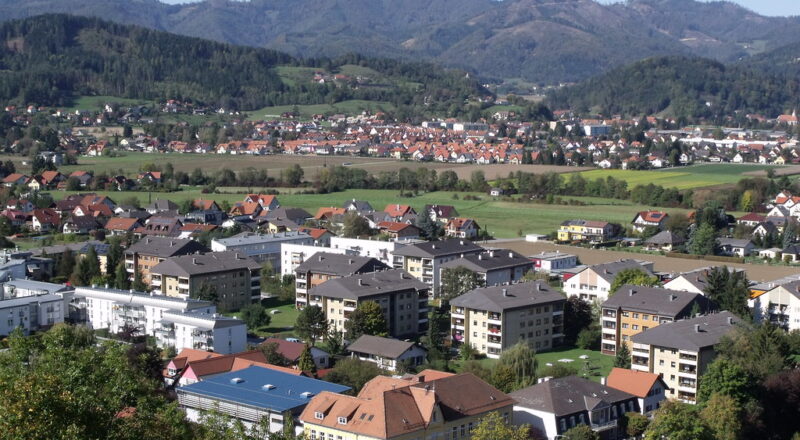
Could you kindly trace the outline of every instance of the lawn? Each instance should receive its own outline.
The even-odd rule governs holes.
[[[309,119],[315,114],[331,115],[334,114],[344,114],[350,116],[359,114],[366,110],[371,112],[384,111],[394,111],[393,104],[386,102],[358,100],[348,100],[333,104],[291,105],[265,107],[248,113],[248,120],[261,120],[278,118],[284,113],[291,112],[296,108],[300,115],[301,119]]]
[[[537,376],[541,377],[545,372],[548,367],[548,363],[555,365],[561,360],[571,359],[573,361],[564,363],[577,369],[579,375],[583,375],[588,372],[587,378],[599,382],[602,377],[606,377],[610,372],[613,366],[614,357],[601,354],[600,352],[569,347],[565,347],[550,351],[537,353],[536,357],[538,365],[537,370]],[[477,361],[484,367],[491,369],[497,363],[496,359],[483,358]],[[451,366],[456,372],[461,371],[465,362],[459,359],[451,362]],[[588,359],[581,359],[580,356],[588,356]]]
[[[255,334],[260,337],[271,337],[279,335],[282,337],[296,337],[293,331],[294,325],[299,312],[294,305],[294,301],[284,302],[280,301],[276,298],[262,299],[261,303],[267,310],[271,319],[270,325],[266,326],[253,329],[253,328],[248,329],[249,332]],[[239,312],[230,314],[239,318]],[[279,313],[270,313],[276,309]]]
[[[585,171],[580,174],[587,179],[592,179],[612,177],[627,181],[629,189],[639,185],[645,185],[651,183],[667,187],[674,187],[680,189],[688,189],[736,183],[748,173],[762,171],[768,169],[780,169],[780,167],[765,165],[737,164],[702,164],[685,167],[643,171],[614,169]]]
[[[111,96],[80,96],[74,100],[71,106],[60,109],[68,111],[82,110],[91,111],[95,111],[103,108],[106,103],[115,103],[124,106],[147,105],[151,105],[154,103],[148,100],[123,98]]]

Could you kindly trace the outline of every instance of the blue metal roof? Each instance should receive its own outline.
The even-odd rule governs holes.
[[[184,392],[212,399],[223,400],[249,406],[282,412],[305,406],[313,396],[323,391],[341,393],[350,390],[350,387],[301,376],[297,376],[283,372],[256,366],[252,366],[243,370],[227,373],[179,388],[178,392]]]

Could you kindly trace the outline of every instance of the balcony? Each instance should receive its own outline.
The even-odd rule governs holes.
[[[616,335],[614,334],[603,333],[602,335],[602,339],[614,342],[616,342]]]
[[[500,326],[498,325],[489,325],[487,329],[489,333],[498,334],[502,331]]]
[[[618,423],[616,419],[614,420],[600,421],[591,423],[590,426],[593,431],[604,431],[610,429],[616,428]]]
[[[698,356],[682,353],[679,354],[679,359],[683,361],[697,362],[696,361]]]
[[[695,365],[691,365],[682,363],[679,363],[679,373],[683,373],[695,375],[697,370],[697,368]]]

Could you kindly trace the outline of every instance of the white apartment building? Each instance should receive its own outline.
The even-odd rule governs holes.
[[[318,252],[323,252],[331,254],[349,255],[374,258],[392,267],[395,251],[409,244],[404,242],[337,237],[331,237],[329,247],[319,246],[312,244],[301,244],[285,243],[281,244],[281,257],[280,272],[282,276],[295,274],[297,267],[309,257]]]
[[[0,336],[9,335],[15,328],[21,328],[24,334],[28,334],[64,321],[64,305],[62,296],[52,294],[45,294],[8,299],[0,301]]]
[[[246,350],[247,328],[243,321],[218,315],[214,313],[192,312],[165,312],[161,321],[156,327],[154,334],[159,346],[165,347],[171,346],[177,349],[188,348],[212,351],[223,354],[239,353]]]
[[[243,233],[227,238],[211,240],[211,248],[212,252],[233,251],[243,254],[261,264],[267,262],[271,263],[276,273],[283,273],[281,263],[281,245],[285,243],[294,244],[310,245],[314,243],[314,239],[306,233],[291,231],[268,234],[264,234],[248,232]]]
[[[752,310],[756,322],[768,321],[788,331],[800,330],[800,280],[796,280],[788,283],[777,285],[773,288],[749,300],[749,305]]]
[[[576,255],[561,252],[557,250],[554,252],[543,252],[529,257],[534,265],[534,270],[548,273],[552,273],[554,271],[569,269],[576,267],[578,259]]]
[[[358,255],[358,252],[345,249],[335,249],[328,247],[303,244],[293,244],[285,243],[281,245],[281,276],[294,275],[298,266],[304,262],[310,257],[319,252],[323,252],[331,254],[348,255]]]
[[[589,266],[568,279],[564,284],[564,292],[569,296],[577,296],[582,299],[590,301],[602,302],[608,299],[609,292],[610,288],[613,283],[616,276],[620,271],[628,269],[639,269],[652,276],[653,263],[639,260],[627,259],[617,261]]]

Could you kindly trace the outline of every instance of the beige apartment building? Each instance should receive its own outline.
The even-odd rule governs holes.
[[[490,358],[498,358],[503,350],[509,348],[520,341],[526,341],[537,350],[548,350],[561,344],[563,337],[563,315],[566,298],[546,283],[537,281],[520,283],[514,285],[477,288],[450,301],[451,309],[451,335],[456,342],[470,345]]]
[[[295,271],[296,306],[300,310],[308,304],[308,291],[324,283],[329,280],[351,275],[372,272],[389,268],[388,266],[375,258],[352,255],[338,254],[326,252],[317,252],[298,265]]]
[[[260,265],[241,253],[228,251],[186,255],[167,259],[152,268],[150,285],[154,293],[183,298],[194,297],[204,286],[211,286],[217,295],[216,304],[220,310],[233,311],[251,303],[253,296],[260,296]]]
[[[431,289],[431,295],[437,295],[440,285],[440,272],[444,263],[461,258],[465,256],[484,252],[485,249],[465,239],[451,239],[447,240],[427,242],[402,247],[394,251],[393,267],[397,269],[403,269],[417,279],[427,284]]]
[[[140,275],[142,280],[146,285],[150,285],[151,281],[151,269],[168,258],[200,252],[207,252],[209,249],[197,241],[192,240],[150,236],[147,236],[142,238],[137,242],[129,247],[125,252],[125,264],[126,270],[130,275],[131,280],[135,279],[136,274]]]
[[[734,330],[742,321],[730,312],[725,311],[704,316],[663,324],[633,336],[633,345],[631,353],[631,369],[659,374],[669,388],[667,397],[689,403],[695,403],[700,379],[716,356],[715,347],[725,335]]]

